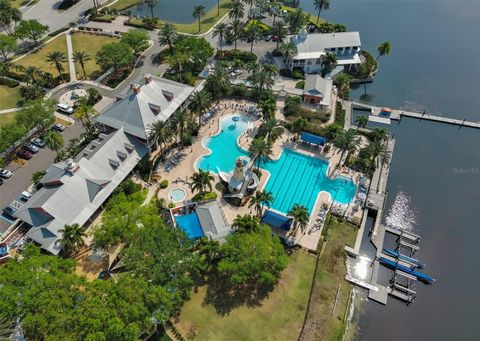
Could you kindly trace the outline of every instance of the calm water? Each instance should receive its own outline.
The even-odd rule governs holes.
[[[478,284],[480,280],[478,246],[480,239],[480,131],[404,118],[400,125],[391,126],[397,140],[389,178],[385,223],[392,225],[407,226],[423,236],[417,256],[428,265],[425,272],[434,276],[438,281],[432,286],[416,285],[417,299],[409,306],[390,298],[387,307],[369,301],[365,302],[354,317],[360,329],[357,340],[478,340],[480,333],[480,295]],[[480,1],[406,0],[337,0],[331,2],[330,10],[325,13],[327,19],[345,24],[352,30],[360,30],[364,48],[374,51],[379,41],[390,40],[393,46],[392,55],[380,59],[381,67],[375,82],[367,87],[373,103],[437,113],[461,119],[480,120],[480,68],[477,57],[480,52]],[[363,88],[352,92],[352,97],[358,98],[363,92]],[[312,8],[311,1],[303,0],[304,9]]]
[[[181,23],[191,23],[196,20],[192,15],[194,6],[201,5],[205,6],[205,11],[208,12],[212,7],[217,5],[217,0],[159,0],[157,6],[153,9],[154,16],[166,21]],[[144,17],[145,16],[151,16],[151,9],[143,2],[138,5],[127,9],[132,12],[132,14]]]

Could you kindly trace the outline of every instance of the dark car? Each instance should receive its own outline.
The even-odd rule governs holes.
[[[265,36],[264,40],[265,42],[269,42],[272,38],[272,36],[270,35],[266,35],[268,36]]]
[[[10,217],[14,217],[14,215],[17,211],[17,209],[13,207],[9,206],[8,206],[3,209],[4,214]]]
[[[23,149],[28,151],[34,154],[38,153],[39,149],[38,147],[32,144],[28,144],[23,146]]]
[[[23,159],[28,160],[32,158],[33,154],[30,152],[26,150],[19,150],[16,154],[18,157]]]
[[[65,126],[61,124],[57,124],[59,123],[55,124],[52,126],[52,130],[58,131],[59,132],[63,132],[65,130]]]

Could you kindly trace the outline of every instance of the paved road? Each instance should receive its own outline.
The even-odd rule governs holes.
[[[82,0],[64,12],[57,9],[61,1],[43,0],[39,0],[38,3],[27,8],[23,14],[23,19],[35,19],[49,26],[49,32],[54,31],[66,26],[72,22],[76,22],[84,17],[81,15],[87,10],[93,7],[93,0]],[[104,2],[107,0],[99,0],[99,4]]]
[[[17,199],[19,194],[30,186],[33,173],[37,171],[46,170],[54,160],[56,153],[46,148],[42,149],[30,159],[25,167],[19,168],[11,164],[5,168],[15,173],[12,177],[4,181],[3,185],[0,186],[0,211],[11,202]],[[65,147],[71,139],[79,137],[82,132],[84,132],[83,126],[79,123],[75,123],[75,124],[65,129],[64,134]],[[0,234],[5,231],[10,224],[5,220],[5,217],[0,216]]]

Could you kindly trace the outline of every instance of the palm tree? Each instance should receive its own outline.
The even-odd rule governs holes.
[[[365,128],[366,127],[368,123],[368,118],[364,115],[360,115],[362,116],[357,117],[355,121],[357,127],[356,131],[357,130],[361,128]]]
[[[212,190],[212,186],[211,182],[215,179],[214,178],[210,173],[210,172],[199,169],[199,171],[195,173],[191,176],[192,184],[192,191],[197,191],[200,193],[205,193],[205,191],[207,187],[211,192]]]
[[[265,100],[264,100],[259,103],[259,106],[262,112],[262,117],[265,121],[271,118],[275,118],[276,106],[276,100],[273,98],[269,98]]]
[[[243,17],[244,15],[244,7],[243,3],[239,0],[233,0],[230,5],[229,16],[229,18],[233,18],[234,20],[235,21]]]
[[[279,48],[280,40],[285,37],[287,33],[287,29],[285,27],[284,23],[280,21],[278,21],[273,23],[271,28],[270,29],[270,33],[272,36],[276,36],[279,38],[277,39],[276,40],[276,49],[278,50]]]
[[[390,135],[388,130],[384,128],[374,128],[370,133],[370,138],[374,141],[387,141]]]
[[[236,52],[237,48],[237,41],[239,38],[239,32],[242,30],[243,26],[242,22],[240,20],[236,19],[234,19],[230,25],[229,27],[230,27],[231,32],[233,32],[234,44],[234,49]]]
[[[68,61],[64,53],[60,51],[53,51],[49,53],[48,53],[46,57],[46,61],[50,63],[52,65],[54,65],[58,72],[60,77],[63,79],[63,76],[62,71],[64,71],[64,68],[62,64],[68,62]]]
[[[80,248],[84,246],[85,244],[84,238],[86,235],[83,229],[77,223],[70,225],[64,225],[64,228],[59,230],[63,237],[59,241],[59,243],[64,252],[68,256],[70,256],[77,252]]]
[[[199,28],[198,30],[200,33],[201,29],[201,17],[205,15],[205,6],[201,5],[198,5],[194,7],[192,15],[193,17],[198,19],[198,26]]]
[[[307,22],[307,16],[303,10],[302,8],[298,8],[293,12],[288,12],[287,16],[285,20],[288,24],[289,28],[291,34],[296,34],[300,28],[304,26]]]
[[[389,55],[391,51],[392,47],[391,43],[389,41],[385,41],[380,44],[379,45],[377,48],[378,55],[376,59],[377,60],[382,56]]]
[[[205,270],[210,271],[214,265],[218,262],[221,256],[220,249],[220,242],[212,240],[207,237],[203,237],[199,242],[200,246],[198,252],[201,258],[204,262],[206,266]]]
[[[255,1],[256,0],[242,0],[242,2],[248,5],[250,5],[250,10],[251,10]]]
[[[266,91],[271,89],[274,84],[273,74],[272,76],[271,70],[267,69],[262,66],[260,70],[247,78],[251,83],[253,91],[258,94],[258,99],[262,100]]]
[[[26,78],[26,82],[28,86],[29,85],[35,83],[39,79],[42,74],[42,72],[40,68],[36,66],[27,66],[24,71],[24,74]]]
[[[257,42],[262,38],[263,32],[262,28],[257,23],[253,23],[255,24],[250,25],[245,35],[245,39],[246,38],[248,42],[249,40],[251,45],[250,48],[250,52],[253,53],[253,44]]]
[[[288,215],[294,218],[293,232],[290,234],[295,236],[298,228],[300,228],[303,233],[309,221],[309,214],[308,210],[305,206],[295,203],[291,209],[288,213]]]
[[[153,9],[157,6],[158,2],[157,0],[144,0],[144,1],[150,9],[151,13],[151,18],[153,21],[154,17]]]
[[[244,215],[239,215],[235,218],[233,223],[232,226],[240,233],[248,233],[257,232],[259,228],[259,225],[260,221],[258,217],[246,214]]]
[[[185,111],[178,111],[174,113],[174,114],[172,122],[175,126],[175,131],[179,133],[178,134],[180,139],[180,145],[183,150],[183,137],[187,122],[187,115]]]
[[[222,22],[215,26],[215,28],[212,33],[212,37],[219,37],[220,51],[223,51],[223,42],[230,30],[230,28],[226,23]]]
[[[91,126],[91,124],[90,117],[94,115],[95,115],[95,109],[89,104],[87,100],[81,100],[77,102],[77,107],[74,114],[75,118],[75,119],[80,120],[85,129],[85,130],[89,131]]]
[[[72,58],[74,62],[78,62],[80,65],[81,66],[84,77],[84,79],[87,79],[87,75],[85,69],[85,64],[86,62],[91,60],[90,56],[84,51],[77,51],[73,52],[73,58]]]
[[[181,51],[176,51],[176,52],[167,56],[166,55],[165,61],[172,67],[176,68],[179,74],[180,79],[182,79],[183,66],[189,61],[189,56],[185,53]]]
[[[163,153],[163,149],[166,144],[171,141],[173,135],[171,129],[169,125],[166,121],[158,120],[152,123],[149,127],[150,139],[155,139],[156,143],[160,148],[160,155],[164,154]]]
[[[164,23],[160,26],[158,34],[158,41],[160,46],[165,46],[166,44],[169,48],[170,53],[173,53],[173,45],[178,38],[178,33],[177,33],[175,25],[170,23]]]
[[[283,134],[284,130],[282,123],[278,120],[274,118],[269,118],[271,119],[268,119],[260,125],[258,133],[260,136],[264,136],[267,143],[271,145],[272,144]]]
[[[337,63],[337,58],[336,54],[329,52],[326,53],[326,54],[322,56],[322,68],[323,68],[322,72],[322,76],[324,76],[330,72],[336,67]]]
[[[271,159],[272,151],[271,146],[266,142],[263,139],[255,138],[252,142],[249,148],[249,154],[252,159],[257,162],[257,168],[259,171],[261,164],[262,164],[270,160]]]
[[[192,95],[190,105],[190,109],[195,113],[198,115],[199,122],[199,126],[201,126],[203,113],[208,109],[211,103],[211,98],[210,93],[204,90],[200,91],[197,91]]]
[[[376,167],[380,166],[380,171],[382,171],[384,164],[388,164],[389,160],[390,160],[391,154],[385,141],[379,140],[373,140],[367,148],[371,156],[371,169],[370,169],[372,176],[373,174],[374,165]],[[380,175],[377,184],[377,192],[380,182]]]
[[[339,90],[340,95],[343,99],[344,98],[348,97],[348,92],[350,85],[350,75],[347,74],[342,72],[334,78],[334,81],[335,87],[336,85]]]
[[[5,316],[1,316],[3,317],[0,317],[0,340],[10,340],[12,335],[15,331],[15,328],[16,324],[15,320],[11,320]]]
[[[284,62],[285,63],[294,57],[297,53],[297,49],[296,45],[292,42],[287,42],[289,43],[282,43],[278,49],[282,56],[283,56]]]
[[[57,157],[59,152],[63,147],[64,142],[63,137],[60,133],[59,133],[52,130],[46,133],[44,137],[44,141],[47,147],[51,150],[57,152]]]
[[[249,208],[254,207],[258,217],[262,217],[263,213],[263,207],[265,206],[269,208],[272,201],[273,201],[273,197],[271,192],[266,192],[264,189],[262,192],[258,191],[256,191],[255,196],[251,197],[250,201],[248,206]]]
[[[318,25],[320,17],[321,11],[324,10],[329,10],[330,0],[314,0],[314,6],[315,8],[318,12],[316,23]]]
[[[338,133],[333,142],[333,145],[338,149],[342,151],[340,159],[341,161],[346,152],[347,156],[345,161],[349,159],[349,155],[353,152],[359,147],[360,143],[360,138],[356,135],[356,131],[352,129],[346,130],[348,131],[343,130]]]
[[[305,129],[308,124],[308,120],[307,119],[302,117],[298,117],[292,122],[290,131],[294,134],[298,135]]]

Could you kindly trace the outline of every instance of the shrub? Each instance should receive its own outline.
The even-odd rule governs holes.
[[[64,27],[49,33],[48,36],[52,37],[57,35],[68,30],[70,28],[68,27]]]
[[[101,22],[111,23],[115,17],[113,15],[107,14],[105,15],[95,16],[91,17],[90,21]]]
[[[207,192],[203,193],[197,193],[192,199],[193,202],[198,202],[202,201],[211,200],[217,199],[217,193],[215,192]]]
[[[305,79],[304,71],[298,68],[294,68],[293,71],[291,71],[287,69],[281,69],[279,73],[281,75],[285,77],[288,77],[296,79]]]
[[[8,87],[13,88],[19,85],[19,81],[18,83],[17,81],[5,78],[0,78],[0,85],[4,85]]]
[[[257,56],[255,54],[248,51],[232,50],[223,51],[223,54],[219,54],[217,51],[216,59],[223,60],[233,61],[239,59],[237,60],[241,60],[244,63],[249,63],[254,62],[257,60]]]
[[[103,97],[97,89],[93,88],[89,88],[87,89],[88,99],[88,104],[93,106],[95,104],[100,101]]]
[[[167,188],[169,184],[168,180],[165,179],[161,181],[160,184],[160,188],[163,189]]]
[[[305,81],[303,80],[301,80],[297,82],[295,86],[295,88],[300,89],[304,89],[305,83]]]
[[[116,189],[113,191],[113,195],[117,195],[118,194],[123,193],[127,196],[140,191],[143,187],[141,185],[136,183],[131,179],[126,179],[118,185]]]
[[[153,162],[149,159],[149,155],[147,153],[147,155],[143,157],[137,165],[136,168],[137,171],[143,175],[149,175],[152,170],[153,166]]]
[[[175,203],[171,202],[168,204],[168,208],[170,208],[170,209],[175,207],[176,206]]]
[[[189,133],[184,133],[182,136],[182,141],[184,146],[191,146],[193,141],[193,138],[191,134]]]

